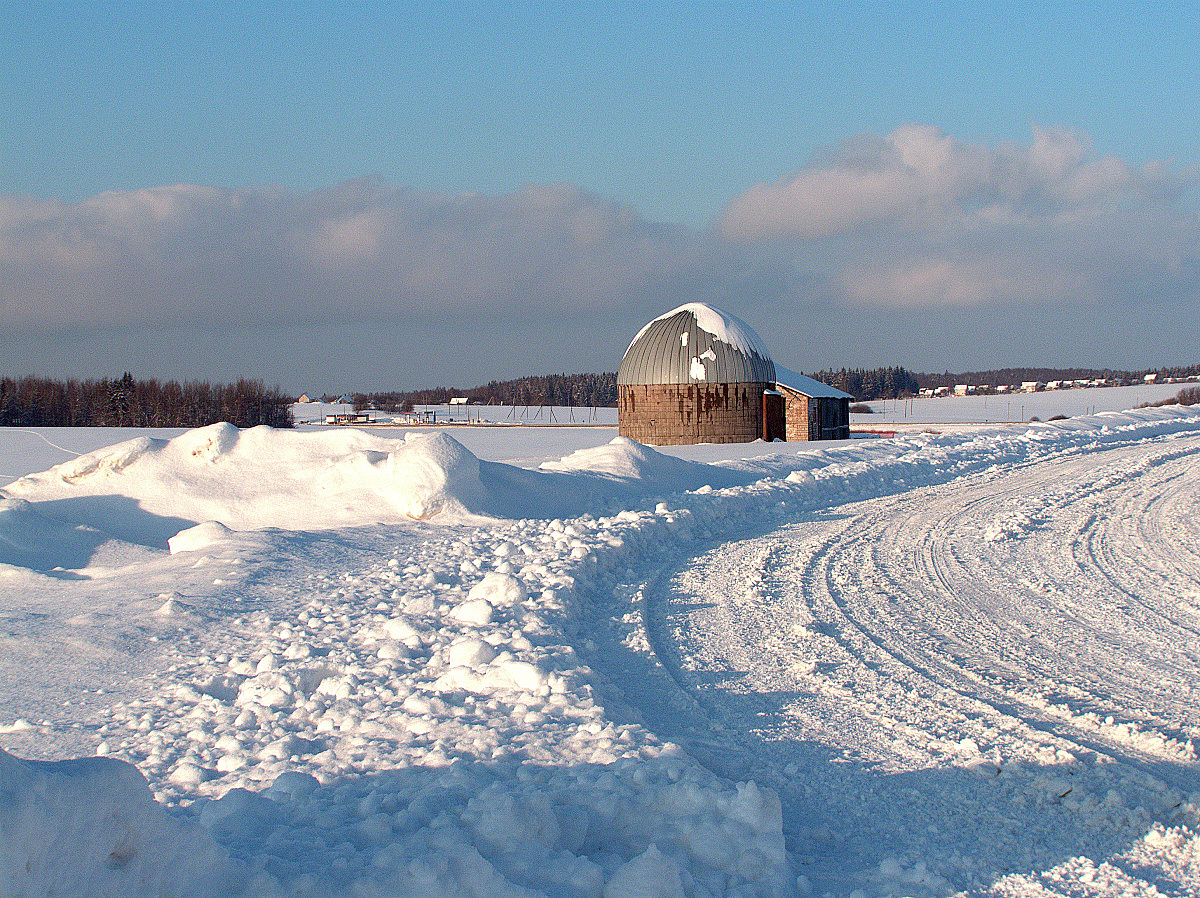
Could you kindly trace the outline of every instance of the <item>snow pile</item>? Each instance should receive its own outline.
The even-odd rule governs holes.
[[[557,461],[541,463],[540,470],[568,473],[592,477],[601,476],[628,483],[636,488],[638,494],[643,496],[650,492],[675,493],[696,489],[706,485],[715,487],[739,485],[747,482],[747,477],[738,471],[679,459],[624,437],[618,437],[604,445],[577,451]]]
[[[489,517],[571,517],[605,505],[633,501],[650,491],[665,493],[712,483],[745,482],[746,476],[664,456],[621,437],[604,447],[586,450],[536,471],[480,460],[447,433],[415,434],[394,440],[351,428],[301,433],[259,427],[242,432],[219,423],[166,441],[144,437],[85,455],[40,474],[26,476],[6,487],[7,495],[53,509],[54,523],[39,520],[31,505],[6,505],[0,512],[0,561],[38,568],[46,545],[56,545],[73,557],[79,553],[68,530],[82,528],[141,545],[166,548],[171,538],[193,525],[212,522],[236,531],[274,528],[299,531],[417,520],[466,521]],[[177,545],[200,538],[194,533]]]
[[[213,840],[207,827],[173,819],[153,798],[145,779],[133,765],[113,759],[95,758],[55,762],[21,761],[0,749],[0,894],[228,895],[253,885],[243,866],[232,861]]]
[[[257,428],[241,432],[227,424],[215,424],[166,441],[143,437],[80,457],[41,474],[24,477],[5,488],[10,495],[45,502],[58,499],[57,517],[164,547],[174,522],[216,521],[235,530],[274,528],[306,530],[406,519],[424,519],[446,510],[462,514],[482,504],[478,460],[447,435],[439,434],[396,440],[348,429],[304,433]]]

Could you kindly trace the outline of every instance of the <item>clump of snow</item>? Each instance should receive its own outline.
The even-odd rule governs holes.
[[[179,532],[168,540],[168,547],[171,554],[188,551],[197,551],[207,549],[228,539],[231,529],[216,521],[207,521]]]

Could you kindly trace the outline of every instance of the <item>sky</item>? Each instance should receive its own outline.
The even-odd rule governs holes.
[[[1200,14],[1184,4],[1114,11],[1099,5],[1004,4],[982,14],[967,4],[904,3],[862,7],[791,4],[434,4],[19,4],[2,1],[0,39],[0,375],[232,380],[247,375],[295,391],[415,389],[561,371],[612,370],[642,323],[686,301],[704,301],[741,317],[759,332],[778,361],[793,369],[890,365],[935,372],[1018,366],[1146,368],[1198,362],[1200,81],[1194,61]]]

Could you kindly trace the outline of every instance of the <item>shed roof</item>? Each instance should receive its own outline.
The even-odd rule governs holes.
[[[644,326],[634,338],[624,356],[618,372],[618,384],[758,383],[775,383],[775,367],[760,337],[742,320],[701,303],[690,303],[670,311]]]
[[[776,382],[780,385],[812,398],[822,398],[853,399],[853,396],[808,376],[790,370],[776,364]]]

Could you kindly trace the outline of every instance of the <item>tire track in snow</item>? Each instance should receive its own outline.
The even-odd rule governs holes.
[[[936,854],[937,839],[881,805],[904,806],[886,778],[952,768],[1004,775],[1014,766],[1048,777],[1057,768],[1102,780],[1115,765],[1129,782],[1173,782],[1187,793],[1200,785],[1188,740],[1199,728],[1186,677],[1200,678],[1193,608],[1171,601],[1171,595],[1200,596],[1194,552],[1164,546],[1164,533],[1193,534],[1196,509],[1195,463],[1200,443],[1194,436],[1164,452],[1149,444],[1073,448],[1024,464],[1009,464],[897,497],[845,504],[840,519],[804,520],[762,537],[726,544],[679,567],[646,596],[655,648],[674,678],[756,754],[755,773],[780,789],[792,814],[819,808],[821,820],[789,823],[795,849],[840,838],[863,857],[889,841]],[[850,794],[860,810],[848,812],[859,826],[874,812],[905,832],[867,825],[855,840],[835,822],[846,762],[877,774],[867,787],[889,796]],[[1069,837],[1083,846],[1096,832],[1067,827]],[[970,784],[962,787],[969,803],[978,796]]]

